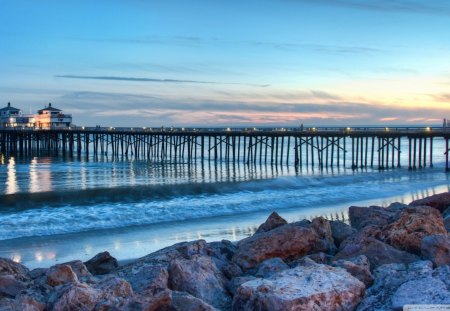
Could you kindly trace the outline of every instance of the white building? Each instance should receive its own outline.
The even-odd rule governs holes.
[[[72,124],[72,116],[68,114],[63,114],[61,110],[56,108],[52,107],[51,103],[46,107],[38,111],[38,114],[30,115],[23,115],[20,109],[12,107],[10,103],[8,103],[7,107],[0,109],[0,127],[25,127],[45,129],[54,129],[69,128]]]
[[[20,109],[14,107],[13,108],[9,102],[6,107],[0,109],[0,127],[28,127],[33,126],[34,120],[33,122],[34,116],[23,115]]]
[[[63,128],[67,128],[71,126],[72,122],[72,116],[68,114],[62,114],[62,110],[52,107],[51,103],[46,107],[39,110],[37,115],[34,116],[34,127],[44,129]]]

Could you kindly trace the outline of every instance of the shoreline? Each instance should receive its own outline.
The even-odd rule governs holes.
[[[0,257],[19,259],[23,263],[32,268],[45,267],[77,258],[85,260],[106,249],[119,260],[131,260],[175,243],[187,240],[191,241],[197,239],[202,238],[209,242],[224,239],[236,241],[253,234],[259,224],[265,221],[269,210],[236,215],[217,216],[180,222],[173,222],[114,229],[106,229],[80,233],[15,239],[0,241]],[[306,218],[311,219],[318,216],[322,216],[328,219],[335,218],[336,213],[348,219],[348,205],[360,205],[364,206],[375,205],[387,206],[390,202],[399,201],[409,202],[409,201],[444,191],[448,191],[448,185],[443,184],[439,186],[420,190],[414,196],[411,192],[383,198],[354,201],[319,207],[304,207],[281,209],[276,210],[290,222],[296,221]]]
[[[397,310],[408,304],[420,303],[450,305],[450,191],[406,203],[393,203],[386,207],[374,206],[366,207],[350,206],[348,213],[350,225],[340,220],[330,220],[320,217],[289,222],[274,212],[251,235],[236,242],[226,240],[211,242],[200,239],[175,244],[136,259],[118,261],[107,252],[103,252],[86,261],[74,260],[47,268],[37,268],[32,270],[11,260],[0,258],[0,310],[111,310],[231,310],[235,311],[266,310],[310,310],[313,305],[320,310]]]

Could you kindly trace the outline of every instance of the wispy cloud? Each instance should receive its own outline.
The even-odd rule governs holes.
[[[140,77],[129,77],[107,76],[94,76],[72,75],[57,75],[54,77],[61,78],[72,79],[95,80],[123,81],[132,82],[139,82],[162,83],[178,83],[201,84],[207,84],[230,85],[241,85],[257,87],[267,87],[271,85],[267,84],[253,84],[249,83],[229,82],[202,81],[196,80],[169,79],[146,78]]]
[[[433,14],[431,15],[450,15],[450,3],[445,0],[430,1],[418,0],[380,0],[376,1],[366,0],[300,0],[299,3],[308,3],[316,5],[326,5],[357,9],[383,12],[404,13]]]

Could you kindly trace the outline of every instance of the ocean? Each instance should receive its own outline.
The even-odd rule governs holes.
[[[346,166],[320,169],[316,167],[285,165],[231,163],[201,160],[171,162],[133,158],[40,156],[23,158],[0,156],[0,257],[10,258],[31,268],[44,267],[76,259],[87,260],[99,252],[107,250],[118,259],[123,261],[137,258],[174,243],[202,238],[211,241],[225,239],[236,241],[252,234],[273,210],[289,221],[322,216],[331,219],[347,220],[348,207],[352,205],[386,205],[395,201],[404,203],[450,189],[448,175],[444,170],[444,142],[437,139],[434,145],[434,168],[407,170],[407,154],[401,154],[403,167],[379,171],[376,167],[352,170],[348,155]]]

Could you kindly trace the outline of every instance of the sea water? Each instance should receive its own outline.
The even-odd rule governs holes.
[[[163,161],[129,158],[44,156],[24,158],[2,156],[0,163],[0,257],[10,258],[31,267],[43,267],[75,259],[86,260],[105,249],[121,261],[139,257],[166,246],[186,240],[203,239],[210,241],[225,239],[235,241],[252,234],[272,211],[276,211],[289,221],[323,216],[329,219],[346,220],[349,205],[386,205],[394,201],[406,203],[422,197],[449,190],[449,181],[444,169],[444,151],[442,141],[436,140],[434,147],[434,167],[411,171],[404,167],[379,171],[377,167],[353,170],[348,156],[345,166],[320,169],[311,166],[295,167],[291,164],[265,164],[247,165],[241,162],[231,163],[219,161]],[[407,155],[402,153],[402,164],[407,165]]]

